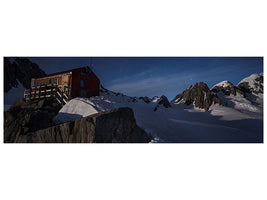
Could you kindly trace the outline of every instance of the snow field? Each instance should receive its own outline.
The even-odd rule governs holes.
[[[100,96],[88,98],[77,98],[73,99],[65,105],[54,119],[55,123],[60,123],[72,120],[108,110],[121,107],[129,107],[133,109],[137,124],[142,128],[153,138],[151,142],[168,142],[172,143],[181,142],[239,142],[256,141],[260,135],[255,135],[255,130],[258,134],[262,133],[262,114],[260,109],[255,106],[249,101],[240,96],[224,96],[224,102],[228,103],[229,107],[216,105],[212,105],[208,112],[204,112],[203,110],[196,108],[192,105],[188,106],[184,104],[171,104],[173,107],[167,108],[160,106],[156,112],[153,111],[157,105],[157,101],[153,101],[149,103],[145,103],[142,99],[136,99],[120,94],[115,93],[108,91],[110,92],[102,92]]]

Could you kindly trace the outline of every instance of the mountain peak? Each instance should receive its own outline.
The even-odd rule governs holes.
[[[238,83],[238,87],[242,89],[244,91],[249,93],[253,93],[257,94],[259,93],[263,93],[263,73],[259,73],[261,74],[253,74],[248,77],[247,77],[243,79]]]
[[[212,92],[217,93],[221,91],[222,92],[226,95],[230,95],[230,94],[235,96],[237,92],[244,96],[245,95],[243,91],[233,85],[231,82],[227,81],[223,81],[213,86],[211,89]]]
[[[170,105],[168,98],[165,96],[163,95],[159,98],[158,103],[157,105],[154,109],[155,112],[161,105],[166,108],[167,108],[171,107],[171,103]]]
[[[223,81],[215,85],[211,88],[211,90],[215,87],[225,87],[230,86],[230,87],[234,85],[230,82],[226,80],[224,81]]]
[[[185,90],[184,92],[176,96],[176,97],[171,101],[178,104],[180,103],[184,103],[188,105],[192,104],[192,102],[195,106],[196,107],[203,109],[204,109],[207,111],[209,108],[213,103],[216,104],[216,103],[221,104],[220,100],[217,96],[217,95],[212,93],[207,85],[203,82],[198,82],[200,83],[196,83],[194,86],[190,86],[190,88]]]

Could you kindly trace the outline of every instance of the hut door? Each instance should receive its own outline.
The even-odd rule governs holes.
[[[65,93],[69,95],[70,90],[69,85],[70,87],[70,75],[63,75],[62,80],[62,89]]]

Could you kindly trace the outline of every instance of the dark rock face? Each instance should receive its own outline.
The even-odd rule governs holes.
[[[231,95],[235,95],[235,97],[237,92],[244,96],[245,98],[245,94],[244,91],[243,91],[237,87],[235,87],[232,83],[227,81],[228,85],[224,87],[222,86],[215,86],[210,90],[215,93],[221,92],[220,91],[224,93],[224,94],[229,96],[231,93]]]
[[[248,81],[241,81],[238,85],[239,88],[246,93],[255,93],[253,94],[263,93],[263,74],[259,74],[255,79],[253,82],[253,85],[250,85]]]
[[[139,99],[141,99],[146,103],[150,103],[151,101],[152,100],[148,97],[146,96],[144,97],[139,97]]]
[[[17,79],[16,76],[17,67],[16,63],[12,63],[6,58],[4,58],[4,92],[8,92],[12,87],[17,87],[18,85]]]
[[[177,103],[181,103],[183,102],[188,105],[194,103],[195,107],[202,108],[200,109],[204,109],[207,111],[212,104],[212,103],[216,104],[217,103],[221,105],[221,102],[217,95],[210,91],[210,90],[206,84],[202,82],[198,83],[197,82],[194,86],[190,86],[190,88],[186,90],[182,93],[176,96],[172,101],[173,102]]]
[[[12,58],[13,62],[10,61],[9,58],[5,57],[4,60],[4,92],[8,92],[12,87],[17,87],[18,83],[17,80],[20,81],[24,88],[30,88],[31,80],[32,78],[37,77],[45,76],[46,75],[44,71],[39,68],[37,64],[31,62],[29,59],[25,58]]]
[[[20,135],[15,142],[24,143],[24,142],[41,143],[144,143],[151,142],[145,131],[136,125],[136,123],[132,109],[128,108],[119,108],[112,110],[96,114],[90,116],[65,123],[45,129],[30,133],[26,135]]]
[[[159,107],[160,106],[162,105],[163,107],[167,108],[171,107],[171,104],[169,102],[167,97],[163,95],[162,95],[159,100],[157,105],[154,109],[155,112]]]
[[[57,114],[61,107],[53,100],[44,100],[26,103],[23,99],[19,99],[16,103],[12,105],[8,111],[4,112],[4,142],[16,142],[21,135],[24,135],[34,131],[48,127],[54,125],[53,120],[54,116]]]
[[[240,83],[238,86],[240,89],[246,93],[251,93],[251,90],[249,86],[248,82],[242,82],[244,83]]]

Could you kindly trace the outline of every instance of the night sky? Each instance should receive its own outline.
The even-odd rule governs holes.
[[[230,81],[235,85],[244,78],[254,73],[259,73],[263,72],[263,57],[93,57],[92,60],[93,66],[93,70],[100,80],[103,86],[108,89],[117,92],[121,92],[130,96],[147,96],[151,97],[156,96],[165,95],[171,100],[178,94],[189,87],[189,86],[201,81],[205,82],[210,88],[219,82],[226,80]],[[31,61],[36,63],[48,74],[90,65],[90,57],[28,57]]]

